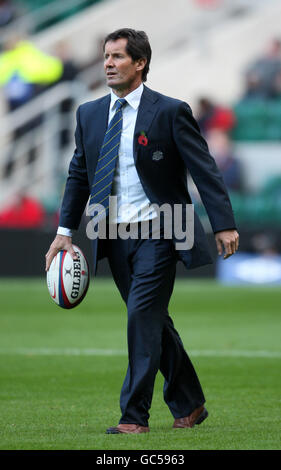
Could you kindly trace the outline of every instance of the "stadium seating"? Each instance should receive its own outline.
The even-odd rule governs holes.
[[[237,123],[232,133],[233,139],[239,141],[273,141],[281,139],[281,100],[274,101],[264,100],[249,100],[240,103],[234,106],[234,111],[237,119]]]
[[[55,0],[22,0],[21,3],[23,10],[28,13],[31,12],[35,12],[42,9],[42,16],[31,32],[34,33],[41,31],[48,27],[53,25],[67,18],[100,1],[101,0],[79,0],[68,2],[66,1],[62,2],[58,2]],[[43,7],[52,7],[52,11],[50,17],[49,14],[47,18],[48,19],[44,20],[44,14],[47,10]],[[50,13],[50,10],[47,12]]]

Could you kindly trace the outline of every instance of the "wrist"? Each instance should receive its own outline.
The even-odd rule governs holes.
[[[61,235],[69,237],[72,237],[72,230],[68,228],[59,226],[57,230],[57,235]]]

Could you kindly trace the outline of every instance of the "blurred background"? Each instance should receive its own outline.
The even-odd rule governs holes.
[[[44,276],[45,254],[56,233],[59,209],[69,164],[74,148],[75,111],[80,103],[100,97],[108,92],[103,79],[102,41],[106,34],[120,27],[130,27],[147,31],[152,47],[152,62],[147,84],[151,88],[189,103],[221,171],[229,190],[241,238],[239,253],[229,260],[188,272],[179,264],[177,276],[216,278],[223,283],[281,284],[281,29],[280,25],[281,2],[276,0],[142,0],[33,0],[0,0],[0,234],[3,253],[0,265],[0,277],[21,276]],[[192,180],[189,184],[195,206],[208,233],[211,249],[216,260],[216,249],[207,216]],[[74,240],[91,260],[90,244],[86,237],[84,219]],[[110,273],[106,262],[102,262],[98,273],[105,276]]]

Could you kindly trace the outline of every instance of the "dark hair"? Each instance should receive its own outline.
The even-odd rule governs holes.
[[[135,61],[144,58],[147,60],[146,64],[142,72],[142,80],[144,83],[147,79],[147,75],[149,71],[149,67],[152,53],[149,41],[147,35],[144,31],[137,31],[133,29],[127,28],[123,28],[115,31],[107,35],[104,41],[103,49],[105,49],[105,44],[109,41],[115,41],[118,39],[124,38],[127,39],[126,51],[131,57],[133,61]]]

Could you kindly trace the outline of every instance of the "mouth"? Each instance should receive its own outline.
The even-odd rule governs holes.
[[[107,78],[112,78],[116,76],[118,74],[116,72],[108,71],[106,73]]]

